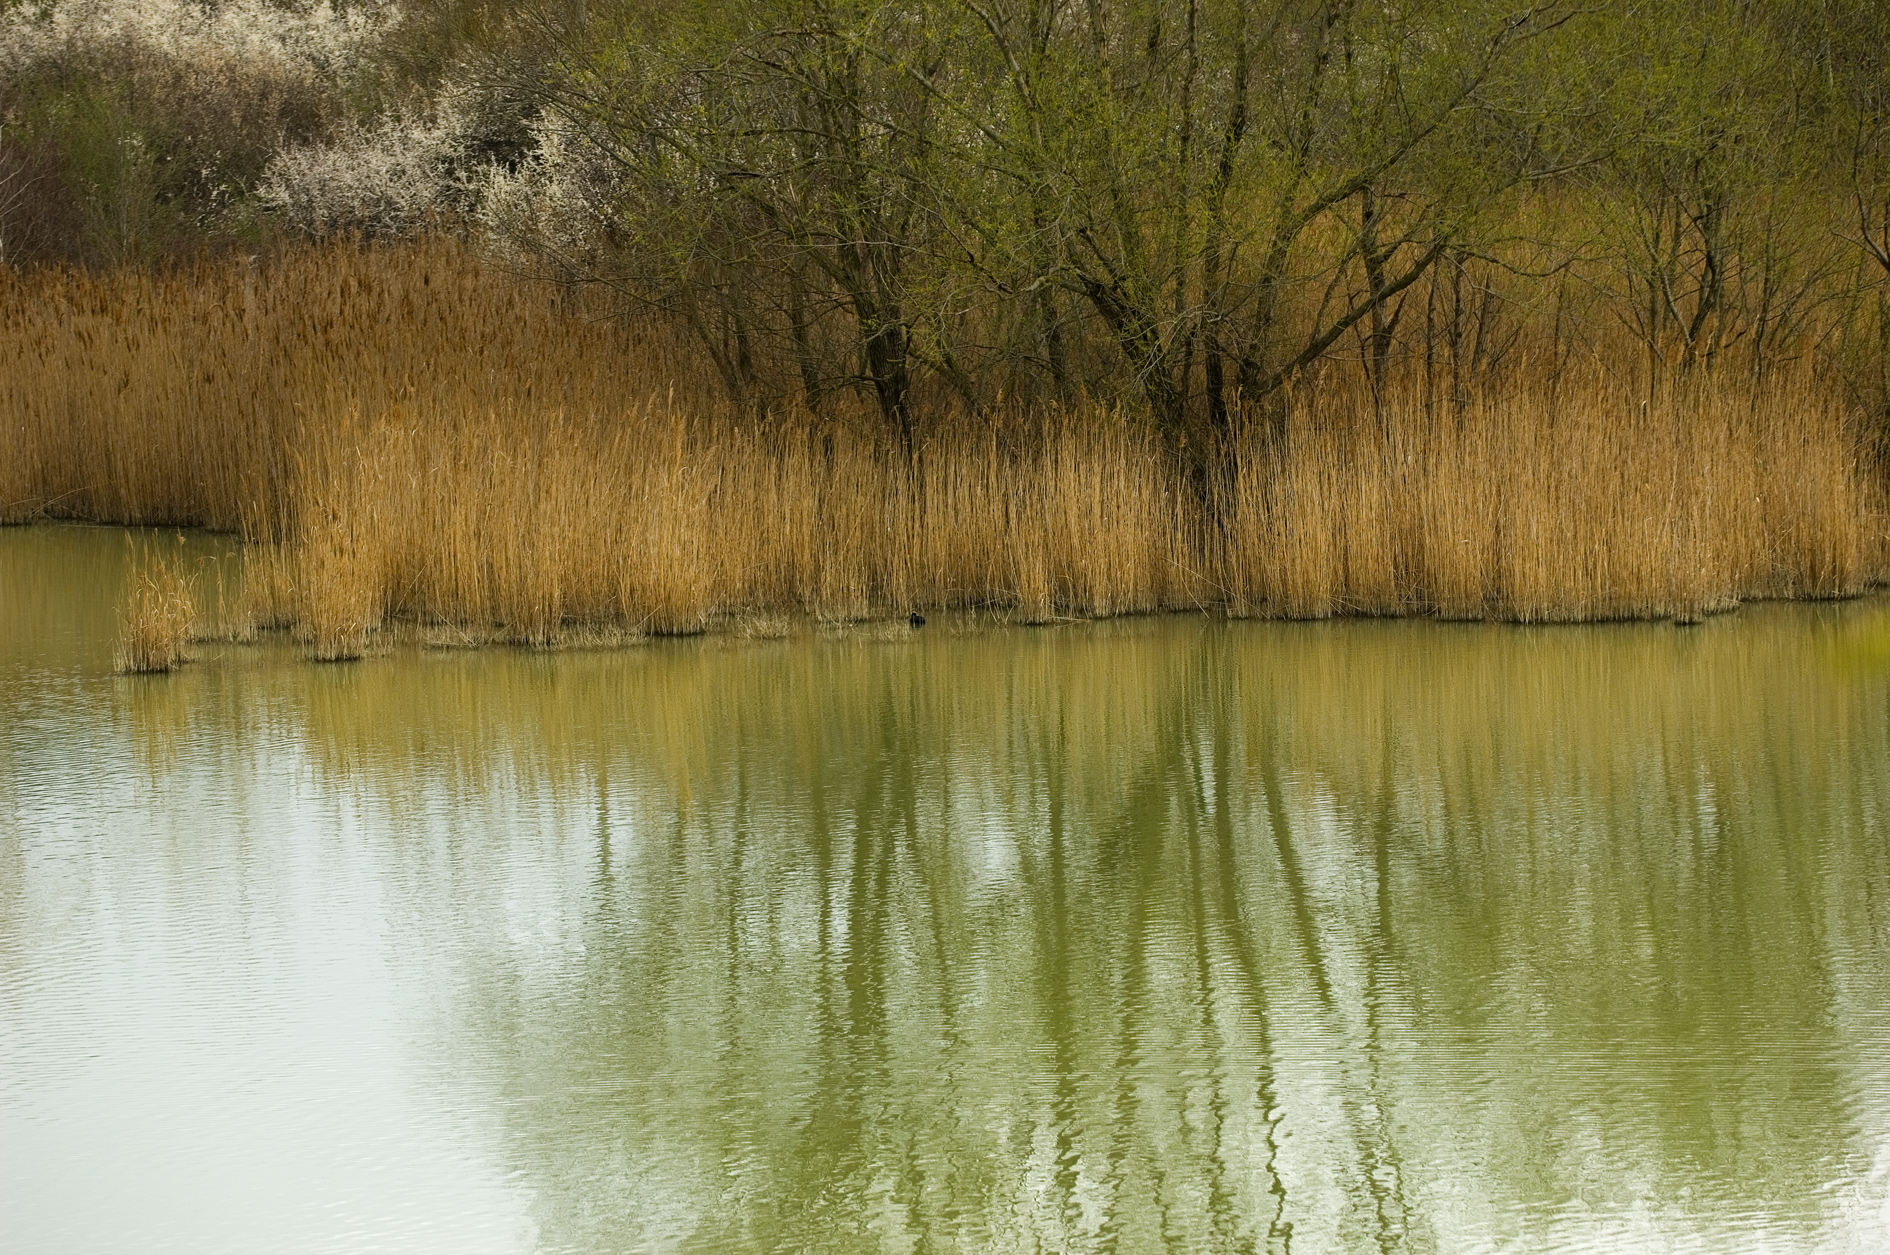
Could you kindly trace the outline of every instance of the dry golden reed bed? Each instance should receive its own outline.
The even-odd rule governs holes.
[[[414,246],[305,248],[267,263],[219,262],[172,274],[0,273],[0,522],[43,516],[235,529],[257,544],[249,588],[260,625],[294,628],[321,657],[348,657],[389,619],[453,625],[485,638],[549,641],[576,627],[688,633],[725,617],[794,611],[843,620],[940,607],[997,606],[1028,620],[1210,606],[1252,615],[1415,614],[1541,621],[1693,615],[1755,597],[1848,595],[1887,571],[1882,482],[1841,408],[1806,370],[1756,389],[1712,377],[1657,391],[1592,361],[1550,379],[1524,362],[1466,406],[1424,406],[1419,387],[1394,387],[1380,406],[1343,367],[1301,384],[1280,423],[1250,421],[1205,495],[1142,424],[1108,407],[937,417],[910,464],[864,418],[769,417],[730,410],[691,353],[657,329],[575,316],[552,290],[486,270],[466,249],[440,242]]]

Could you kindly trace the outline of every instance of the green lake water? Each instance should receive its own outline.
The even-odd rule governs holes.
[[[292,1252],[1864,1252],[1890,1251],[1890,601],[1754,606],[1704,624],[1529,628],[1414,622],[1252,623],[1181,617],[1030,628],[944,623],[560,652],[399,650],[349,665],[304,663],[290,642],[215,646],[176,676],[117,678],[110,665],[128,555],[121,531],[53,527],[0,530],[0,1249],[9,1252]]]

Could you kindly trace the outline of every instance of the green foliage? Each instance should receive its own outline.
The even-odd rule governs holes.
[[[1210,422],[1223,427],[1236,391],[1261,398],[1368,319],[1378,360],[1389,354],[1395,324],[1386,312],[1498,195],[1542,164],[1526,126],[1534,115],[1510,67],[1525,46],[1557,33],[1569,14],[1553,4],[1520,12],[1443,3],[1380,7],[1299,0],[1096,0],[1082,8],[1052,0],[922,0],[893,7],[842,0],[755,0],[739,5],[591,6],[585,26],[564,26],[557,72],[542,82],[547,102],[623,173],[612,279],[647,299],[681,308],[717,352],[732,391],[752,390],[757,343],[782,343],[810,400],[849,382],[871,387],[887,416],[909,432],[907,395],[917,366],[975,405],[994,378],[1052,392],[1117,387],[1137,397],[1182,441],[1203,391]],[[1077,362],[1080,339],[1111,345],[1115,368]],[[1288,316],[1321,291],[1311,318]]]

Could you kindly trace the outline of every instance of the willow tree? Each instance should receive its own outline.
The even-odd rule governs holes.
[[[1620,320],[1645,346],[1649,373],[1708,369],[1735,348],[1757,375],[1799,348],[1817,307],[1839,294],[1848,262],[1828,216],[1832,178],[1845,112],[1832,57],[1843,49],[1827,19],[1836,7],[1821,0],[1786,0],[1758,7],[1743,0],[1704,0],[1685,6],[1616,5],[1590,22],[1583,67],[1570,72],[1586,101],[1587,146],[1596,157],[1582,188],[1603,230],[1623,298],[1613,306]]]
[[[1806,26],[1815,66],[1830,92],[1831,134],[1835,135],[1835,162],[1846,202],[1845,225],[1838,235],[1854,248],[1859,272],[1856,295],[1869,307],[1869,317],[1861,319],[1873,333],[1865,379],[1860,381],[1863,403],[1876,414],[1880,456],[1890,455],[1890,47],[1885,44],[1879,7],[1867,0],[1829,0],[1815,5]]]
[[[1187,439],[1197,416],[1222,429],[1237,398],[1261,402],[1362,323],[1371,363],[1382,371],[1404,294],[1503,190],[1553,164],[1514,69],[1519,49],[1564,25],[1572,11],[1556,4],[1511,9],[1440,3],[1368,4],[1331,0],[960,0],[976,20],[996,82],[927,83],[973,120],[985,146],[981,173],[1010,181],[1015,207],[1007,217],[971,219],[989,249],[1009,253],[1007,233],[1021,234],[1044,267],[1025,281],[1031,291],[1050,284],[1085,302],[1105,326],[1152,412],[1170,432]]]
[[[1047,394],[1114,392],[1136,397],[1181,451],[1211,446],[1240,401],[1262,402],[1349,333],[1360,331],[1373,369],[1384,370],[1405,294],[1505,189],[1555,163],[1519,76],[1520,51],[1560,28],[1571,12],[1558,2],[1516,8],[1426,0],[1374,5],[1341,0],[771,0],[634,8],[592,0],[579,27],[568,4],[546,11],[545,29],[564,32],[544,99],[618,166],[619,277],[630,290],[682,312],[709,345],[734,393],[794,379],[809,400],[859,386],[910,445],[915,380],[929,378],[976,404],[999,377]]]

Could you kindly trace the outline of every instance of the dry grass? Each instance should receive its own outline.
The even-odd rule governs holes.
[[[122,674],[167,673],[188,660],[186,648],[191,638],[195,615],[191,584],[179,544],[178,552],[168,554],[153,546],[133,556],[127,597],[122,616],[116,668]]]
[[[1305,382],[1276,422],[1255,418],[1229,455],[1209,511],[1153,433],[1107,408],[936,417],[915,463],[894,454],[867,415],[757,417],[728,409],[695,359],[659,330],[580,318],[551,292],[484,270],[466,251],[438,242],[395,249],[307,249],[260,268],[209,263],[190,273],[0,276],[0,510],[13,519],[44,515],[237,529],[254,542],[248,620],[298,633],[318,658],[356,657],[389,620],[414,621],[444,638],[548,643],[580,633],[685,633],[805,614],[829,623],[902,616],[911,608],[997,607],[1026,622],[1216,605],[1244,614],[1308,617],[1349,613],[1544,620],[1699,615],[1752,597],[1848,595],[1886,570],[1883,494],[1842,411],[1808,372],[1755,387],[1711,378],[1661,392],[1593,366],[1549,373],[1522,363],[1460,405],[1424,404],[1419,386],[1393,386],[1381,403],[1340,367]]]

